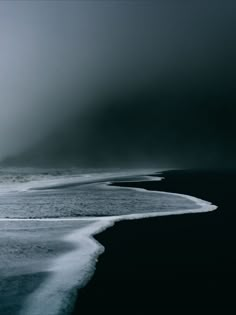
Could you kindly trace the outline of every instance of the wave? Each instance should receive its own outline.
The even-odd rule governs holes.
[[[175,194],[189,199],[199,205],[196,209],[149,213],[134,214],[110,217],[90,218],[69,218],[39,219],[42,220],[52,220],[56,221],[69,220],[74,221],[82,219],[92,223],[84,228],[76,230],[64,238],[64,241],[69,242],[75,245],[73,250],[53,260],[49,269],[51,275],[33,294],[29,296],[20,315],[47,315],[66,314],[70,312],[78,289],[84,287],[91,278],[95,271],[96,263],[99,256],[104,251],[104,247],[94,239],[94,235],[99,233],[112,226],[117,222],[123,220],[130,220],[155,217],[160,216],[185,214],[207,212],[215,210],[217,207],[208,202],[191,196]],[[137,188],[126,188],[136,190]],[[164,192],[162,194],[172,194]],[[27,219],[31,221],[36,219]],[[138,189],[143,191],[145,189]]]
[[[99,216],[63,217],[19,218],[14,217],[10,218],[2,217],[0,221],[9,221],[46,222],[48,221],[83,222],[87,223],[77,228],[73,227],[73,231],[62,238],[62,241],[71,245],[70,250],[65,253],[60,254],[55,258],[51,259],[47,270],[50,274],[35,291],[27,297],[27,298],[19,315],[49,315],[68,314],[71,310],[79,288],[85,286],[95,272],[97,259],[104,250],[103,246],[95,240],[94,235],[95,235],[114,225],[116,222],[124,220],[132,220],[162,216],[187,214],[214,211],[218,207],[208,202],[195,197],[182,194],[155,191],[150,191],[140,188],[108,186],[111,181],[118,181],[122,180],[127,181],[134,180],[161,180],[161,177],[150,177],[143,174],[137,177],[137,174],[128,175],[115,174],[97,174],[97,175],[58,179],[55,180],[49,184],[44,182],[31,183],[18,191],[23,192],[27,186],[28,191],[34,190],[36,192],[45,191],[53,189],[58,190],[79,185],[97,185],[99,182],[99,187],[116,191],[120,190],[135,192],[142,194],[146,194],[151,197],[154,193],[157,197],[164,196],[170,198],[176,197],[191,202],[195,206],[172,209],[167,209],[149,212],[131,213],[115,215]]]
[[[0,194],[4,194],[14,192],[19,192],[31,190],[33,191],[40,190],[62,189],[81,185],[106,182],[107,181],[128,181],[161,180],[160,177],[147,176],[148,173],[154,173],[153,169],[136,170],[130,171],[111,170],[109,171],[101,169],[91,171],[90,169],[77,169],[77,168],[57,170],[58,169],[49,169],[21,168],[23,169],[15,168],[7,168],[5,169],[0,169]]]

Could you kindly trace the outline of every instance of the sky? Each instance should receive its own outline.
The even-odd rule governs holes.
[[[235,143],[235,90],[236,46],[235,42],[236,26],[236,3],[230,0],[194,1],[150,1],[0,1],[0,159],[16,163],[35,164],[58,164],[102,166],[123,165],[201,167],[235,167],[236,150]]]

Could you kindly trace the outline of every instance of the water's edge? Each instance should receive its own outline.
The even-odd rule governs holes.
[[[195,209],[147,213],[123,215],[110,217],[70,218],[26,219],[15,219],[18,220],[38,220],[42,221],[83,220],[92,221],[88,226],[75,230],[64,238],[64,242],[69,242],[75,245],[73,250],[56,258],[52,263],[51,269],[52,275],[33,293],[29,296],[20,315],[39,315],[43,314],[47,315],[66,314],[71,312],[78,290],[85,286],[92,277],[96,269],[96,263],[99,257],[105,250],[103,246],[94,237],[119,221],[139,219],[163,216],[210,212],[216,210],[217,206],[213,205],[209,202],[195,197],[182,194],[155,191],[151,191],[141,188],[123,187],[121,188],[154,193],[154,192],[179,196],[186,198],[196,203],[198,207]],[[100,185],[110,185],[109,181]],[[63,269],[60,266],[68,266]],[[65,279],[69,284],[65,285]],[[63,283],[63,291],[61,289]],[[64,293],[66,289],[67,294]]]

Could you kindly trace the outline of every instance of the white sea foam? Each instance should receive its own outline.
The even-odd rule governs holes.
[[[113,225],[115,221],[106,219],[93,222],[87,226],[76,231],[66,236],[64,240],[75,245],[74,249],[70,252],[59,257],[52,261],[51,265],[48,270],[52,273],[48,278],[33,294],[29,296],[20,314],[23,315],[53,315],[62,313],[67,315],[73,304],[73,296],[75,299],[75,293],[73,289],[77,289],[83,287],[88,281],[94,273],[97,258],[104,250],[103,246],[96,241],[92,236],[93,235],[100,232],[108,227]]]
[[[73,305],[73,298],[75,298],[77,289],[83,287],[88,281],[94,273],[97,259],[104,249],[103,246],[96,241],[93,236],[113,225],[115,222],[123,220],[131,220],[161,216],[185,214],[207,212],[215,210],[217,207],[209,202],[187,195],[164,192],[158,192],[148,191],[142,188],[120,187],[118,189],[130,190],[134,190],[141,193],[150,194],[168,195],[172,196],[181,197],[187,199],[196,204],[196,207],[189,209],[167,210],[163,211],[136,213],[120,215],[97,217],[86,217],[32,218],[1,218],[0,221],[56,221],[82,221],[88,223],[62,238],[62,242],[68,242],[74,246],[71,250],[52,259],[47,270],[50,275],[27,299],[21,311],[20,315],[50,315],[67,314]],[[114,174],[101,178],[93,178],[93,183],[103,181],[100,186],[109,189],[117,189],[117,187],[108,186],[108,181],[114,180]],[[78,178],[66,182],[66,185],[77,184]],[[43,185],[44,189],[48,189],[49,185]],[[86,184],[89,182],[85,179],[81,181]],[[55,188],[62,184],[57,182]],[[144,175],[140,180],[147,179]],[[161,180],[161,177],[153,179]],[[127,179],[127,176],[122,179]]]
[[[117,221],[138,219],[152,217],[171,215],[176,215],[214,211],[217,207],[206,201],[190,196],[179,194],[173,194],[180,196],[187,198],[196,203],[199,207],[195,209],[172,211],[132,214],[120,216],[94,218],[71,218],[39,219],[47,221],[58,221],[67,220],[78,221],[85,220],[92,223],[87,226],[77,230],[66,236],[64,240],[75,245],[74,249],[71,252],[64,254],[53,260],[49,269],[51,275],[28,299],[20,315],[54,315],[58,314],[63,310],[65,314],[69,311],[73,304],[73,296],[74,290],[83,287],[88,281],[94,273],[96,264],[97,258],[104,250],[103,246],[96,241],[93,236],[111,226]],[[172,193],[161,192],[164,194],[172,194]],[[124,188],[127,189],[136,189],[138,188]],[[27,220],[36,220],[34,219],[24,219]],[[137,189],[140,191],[144,189]]]
[[[4,195],[8,193],[15,192],[23,192],[31,190],[40,190],[57,189],[82,185],[102,182],[119,180],[120,181],[132,181],[137,180],[141,181],[148,180],[162,180],[158,177],[147,176],[146,174],[155,172],[153,169],[125,171],[116,170],[103,172],[100,170],[96,172],[90,173],[86,173],[88,172],[75,169],[73,174],[67,170],[59,172],[55,170],[48,171],[46,170],[41,172],[29,169],[18,170],[13,168],[9,170],[4,172],[5,173],[0,172],[0,195]]]

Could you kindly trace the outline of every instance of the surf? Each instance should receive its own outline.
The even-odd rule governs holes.
[[[103,246],[95,240],[95,236],[120,221],[125,220],[134,220],[162,216],[198,213],[202,213],[216,210],[217,206],[213,205],[209,202],[191,196],[166,192],[151,191],[141,188],[110,186],[111,183],[122,180],[132,181],[132,179],[143,181],[144,180],[164,180],[160,177],[152,177],[143,174],[139,176],[119,176],[112,174],[101,174],[92,179],[87,176],[77,177],[55,180],[53,184],[44,183],[40,182],[27,184],[27,191],[24,189],[18,191],[19,196],[25,196],[30,198],[32,192],[37,195],[44,191],[50,194],[60,191],[67,191],[80,194],[82,193],[81,187],[86,190],[92,189],[93,193],[96,189],[104,200],[104,205],[107,205],[107,199],[102,194],[108,191],[113,196],[126,196],[130,199],[139,197],[140,201],[137,203],[136,208],[130,209],[123,214],[116,215],[120,206],[127,207],[118,199],[113,206],[114,210],[108,211],[108,215],[87,216],[85,215],[69,217],[37,217],[33,218],[25,217],[20,218],[14,217],[9,218],[1,217],[0,222],[20,222],[30,224],[40,222],[40,224],[47,223],[56,224],[65,222],[71,225],[71,232],[67,232],[61,237],[60,242],[69,244],[71,249],[59,254],[49,260],[48,265],[44,271],[48,272],[48,276],[34,292],[27,296],[20,312],[20,315],[50,315],[69,314],[72,308],[78,289],[84,287],[94,274],[98,258],[105,250]],[[146,200],[151,200],[150,207],[155,209],[151,212],[144,212],[141,207],[141,212],[135,212],[141,201],[145,204]],[[168,210],[168,205],[162,210],[158,208],[158,203],[161,198],[173,203],[177,209]],[[178,208],[175,204],[176,200],[179,204]],[[78,229],[74,224],[78,224]],[[95,207],[96,199],[93,204]]]

